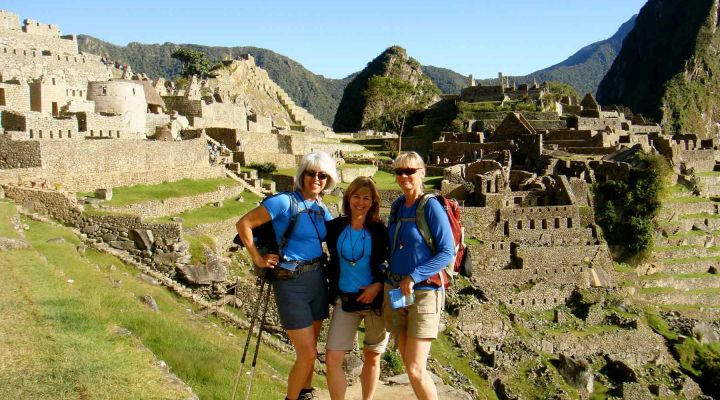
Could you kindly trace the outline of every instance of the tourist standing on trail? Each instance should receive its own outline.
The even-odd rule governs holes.
[[[281,323],[291,341],[296,353],[296,359],[288,377],[287,400],[313,398],[312,380],[314,365],[317,355],[317,342],[323,320],[328,318],[328,290],[323,268],[326,259],[322,246],[326,233],[326,222],[333,217],[322,203],[321,196],[324,191],[332,190],[337,180],[336,161],[324,152],[315,152],[303,157],[297,172],[294,192],[282,194],[266,199],[263,203],[243,216],[236,225],[239,236],[257,267],[271,269],[273,289]],[[281,243],[291,219],[295,221],[284,245],[279,250],[279,254],[261,254],[253,242],[252,229],[272,220],[277,242]]]
[[[437,199],[432,198],[427,201],[424,212],[435,252],[427,245],[416,223],[416,211],[424,192],[423,179],[426,171],[421,156],[414,152],[400,154],[394,161],[393,166],[397,182],[404,194],[393,203],[388,227],[391,252],[390,268],[386,273],[384,297],[384,315],[387,328],[395,337],[414,392],[418,399],[437,399],[437,389],[427,371],[427,361],[432,342],[438,336],[440,317],[444,307],[443,270],[453,258],[454,241],[447,213]],[[410,305],[392,304],[389,290],[400,288],[401,293]]]
[[[359,176],[348,187],[343,197],[342,208],[344,215],[327,223],[327,245],[330,256],[327,270],[330,292],[330,303],[334,305],[326,347],[327,382],[331,400],[344,400],[347,386],[346,378],[342,366],[347,350],[351,352],[360,322],[364,320],[364,341],[363,346],[364,364],[360,375],[363,400],[372,400],[380,374],[380,358],[386,347],[388,339],[382,314],[384,270],[389,254],[387,229],[379,218],[380,198],[372,178]]]

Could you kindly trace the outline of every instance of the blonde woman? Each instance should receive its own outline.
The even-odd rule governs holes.
[[[324,191],[332,190],[337,180],[336,161],[324,152],[315,152],[303,157],[297,172],[294,192],[278,195],[267,199],[260,205],[243,216],[236,225],[239,236],[257,267],[272,269],[274,278],[272,282],[276,302],[281,323],[291,341],[296,353],[296,360],[288,376],[287,400],[312,398],[312,379],[315,360],[317,356],[316,346],[322,323],[329,316],[327,284],[323,269],[325,257],[322,246],[326,233],[325,222],[333,218],[322,203],[321,196]],[[252,229],[272,220],[277,242],[281,244],[286,236],[285,245],[279,249],[279,254],[261,254],[253,242]],[[292,216],[296,219],[291,231],[286,233]]]
[[[425,167],[421,156],[414,152],[406,152],[395,158],[393,165],[396,181],[403,193],[393,204],[388,227],[391,251],[390,268],[386,274],[384,315],[387,328],[395,337],[414,392],[418,399],[437,399],[437,389],[427,371],[427,360],[433,340],[438,336],[440,318],[444,305],[444,291],[442,287],[443,269],[452,260],[454,243],[451,229],[446,211],[435,198],[428,200],[424,211],[430,230],[435,251],[428,247],[415,221],[418,204],[424,193],[423,179],[425,175]],[[403,308],[392,308],[388,291],[400,288],[403,296],[414,295],[414,303]]]

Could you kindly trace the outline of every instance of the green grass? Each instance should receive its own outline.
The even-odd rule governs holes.
[[[0,254],[0,267],[4,272],[0,285],[0,345],[3,361],[0,365],[0,398],[56,399],[60,398],[177,399],[187,396],[171,386],[153,366],[151,354],[138,348],[141,343],[169,366],[172,372],[192,387],[200,398],[214,399],[229,398],[240,356],[244,333],[216,322],[215,326],[187,311],[195,307],[161,287],[149,285],[135,278],[137,272],[110,255],[89,250],[84,257],[75,252],[78,239],[67,229],[32,221],[24,221],[32,227],[25,235],[35,248],[30,250],[14,250]],[[285,378],[290,368],[289,356],[277,353],[263,345],[260,355],[252,399],[275,399],[284,397]],[[161,312],[153,312],[136,298],[142,294],[152,295]],[[114,326],[132,331],[132,337],[113,333]],[[47,241],[61,236],[65,241]],[[112,281],[120,282],[119,288],[112,285]],[[116,265],[115,271],[108,268],[110,264]]]
[[[613,266],[615,270],[615,271],[625,273],[633,273],[635,272],[635,268],[625,263],[613,262]]]
[[[116,207],[139,203],[152,200],[161,200],[170,198],[191,196],[204,193],[216,191],[218,186],[224,186],[229,187],[238,186],[237,182],[229,178],[213,178],[197,180],[185,179],[173,182],[169,182],[153,185],[139,185],[113,188],[113,199],[105,203],[106,205]],[[78,193],[78,195],[93,195],[86,193]]]
[[[696,257],[674,258],[665,260],[665,263],[670,264],[683,264],[704,261],[713,260],[718,261],[720,260],[720,256],[712,256],[704,257],[694,256]]]
[[[0,200],[0,237],[13,238],[18,238],[19,236],[18,232],[14,230],[12,226],[10,221],[12,216],[16,214],[16,209],[14,204],[4,200]]]
[[[197,235],[185,234],[184,238],[189,244],[189,248],[188,250],[191,256],[191,264],[198,265],[203,264],[207,261],[204,250],[206,246],[207,247],[212,250],[214,250],[216,245],[214,241],[211,237],[204,235]]]
[[[231,218],[239,218],[246,213],[257,206],[256,203],[262,200],[259,196],[250,192],[242,192],[243,202],[236,201],[234,197],[223,200],[222,208],[211,205],[207,205],[182,213],[171,216],[163,217],[155,220],[161,222],[170,222],[172,217],[179,217],[183,219],[182,224],[183,228],[191,228],[199,225],[224,221]]]
[[[697,203],[701,203],[708,202],[709,200],[703,197],[697,197],[694,196],[690,197],[670,197],[664,200],[668,203],[679,203],[684,204]]]
[[[684,214],[679,216],[680,219],[720,219],[720,214],[695,213],[697,214]]]
[[[488,381],[477,374],[468,363],[468,355],[453,345],[449,338],[443,332],[433,343],[431,349],[431,354],[442,366],[449,366],[454,370],[460,372],[470,380],[472,386],[476,388],[483,398],[488,399],[498,399],[494,391]],[[442,377],[447,380],[448,377]]]

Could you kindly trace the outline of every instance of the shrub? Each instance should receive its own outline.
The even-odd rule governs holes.
[[[274,172],[277,171],[277,167],[274,163],[270,162],[259,164],[261,163],[252,163],[248,165],[249,168],[256,169],[259,173],[264,174],[269,174]]]

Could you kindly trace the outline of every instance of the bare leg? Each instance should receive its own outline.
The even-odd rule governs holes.
[[[372,400],[376,389],[380,374],[380,362],[381,354],[368,350],[364,350],[364,362],[361,374],[362,400]]]
[[[287,333],[293,345],[296,355],[296,359],[288,378],[287,398],[292,399],[297,399],[299,395],[300,391],[303,387],[310,387],[312,379],[314,364],[317,357],[317,352],[316,345],[322,321],[314,321],[312,326],[300,329],[288,330]]]
[[[342,366],[346,352],[342,350],[328,350],[326,355],[327,377],[327,382],[331,400],[341,400],[345,398],[347,383],[345,373],[342,368]]]
[[[438,400],[437,390],[435,385],[427,371],[427,360],[431,347],[432,339],[419,339],[408,336],[404,348],[403,359],[411,385],[416,396],[420,400]]]

